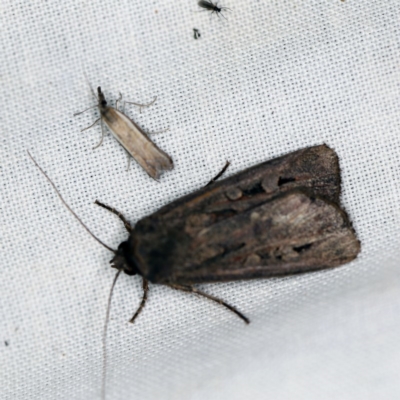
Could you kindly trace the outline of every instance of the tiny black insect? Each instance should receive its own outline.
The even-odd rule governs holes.
[[[219,18],[220,14],[222,17],[226,19],[222,12],[225,11],[231,11],[229,8],[225,7],[219,7],[218,5],[218,1],[215,2],[215,3],[210,0],[200,0],[197,5],[207,11],[211,11],[211,15],[215,13]]]
[[[201,35],[198,29],[194,28],[193,29],[193,35],[194,39],[197,39],[201,37]]]

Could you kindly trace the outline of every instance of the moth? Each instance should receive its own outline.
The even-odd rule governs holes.
[[[97,88],[98,98],[98,106],[101,116],[93,124],[82,130],[87,130],[99,122],[104,122],[117,140],[127,152],[129,156],[133,157],[136,161],[147,173],[153,179],[158,180],[164,171],[168,171],[173,169],[173,162],[170,156],[158,147],[139,126],[122,112],[118,110],[118,102],[122,96],[118,100],[115,108],[108,106],[100,86]],[[154,103],[156,98],[151,103],[143,105],[130,102],[126,103],[136,105],[140,107],[147,107]],[[104,136],[103,126],[101,123],[102,136],[100,142],[95,148],[99,147],[102,143]],[[88,110],[73,114],[78,115]]]
[[[230,9],[226,7],[222,7],[218,6],[218,1],[214,2],[210,0],[200,0],[197,5],[205,11],[209,11],[211,12],[210,16],[211,15],[215,13],[219,18],[220,15],[224,18],[226,19],[224,15],[223,14],[224,11],[231,11]]]
[[[235,308],[227,303],[196,288],[195,284],[283,276],[336,267],[349,262],[356,258],[360,250],[360,243],[346,213],[340,205],[341,178],[338,157],[334,150],[324,144],[299,150],[255,166],[223,180],[215,181],[219,174],[205,187],[173,202],[141,220],[133,227],[120,212],[96,200],[97,204],[117,215],[125,225],[130,236],[115,251],[94,236],[100,243],[114,253],[111,264],[117,271],[113,285],[121,272],[131,275],[141,275],[143,283],[143,294],[141,303],[131,320],[132,323],[144,307],[149,289],[148,283],[162,284],[178,290],[195,293],[221,304],[240,317],[244,322],[249,323],[249,319]],[[61,197],[51,180],[57,194]]]

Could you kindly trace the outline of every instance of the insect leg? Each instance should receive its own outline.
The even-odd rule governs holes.
[[[81,132],[82,132],[91,128],[97,124],[101,119],[102,118],[98,118],[95,122],[88,127],[81,130]]]
[[[133,229],[129,222],[127,220],[123,215],[123,214],[114,208],[104,204],[96,200],[95,203],[97,205],[103,208],[104,208],[117,216],[123,223],[125,227],[129,233],[133,231]]]
[[[119,93],[119,97],[116,101],[115,109],[116,108],[118,111],[118,102],[122,100],[122,95],[120,91]]]
[[[222,11],[220,11],[218,15],[219,17],[219,15],[225,19],[226,20],[228,19],[223,15]]]
[[[130,168],[131,162],[131,158],[132,158],[130,154],[127,152],[127,167],[126,171],[128,171]]]
[[[208,294],[192,286],[175,285],[171,285],[169,286],[177,290],[180,290],[185,292],[194,293],[209,299],[225,307],[234,313],[240,318],[247,324],[249,324],[250,320],[235,308],[224,301],[223,300],[216,297]]]
[[[208,186],[215,182],[218,179],[224,174],[228,167],[229,167],[230,163],[229,160],[228,162],[227,160],[225,165],[220,172],[205,185],[206,186]]]
[[[96,105],[91,107],[90,107],[80,112],[74,113],[73,116],[77,116],[93,108],[98,107],[98,105]]]
[[[139,109],[141,114],[141,109],[147,107],[148,107],[154,104],[157,99],[157,96],[155,96],[153,100],[149,103],[145,104],[141,104],[133,102],[125,102],[125,103],[134,105],[138,107],[139,107]]]
[[[101,145],[103,142],[104,137],[105,135],[103,126],[102,121],[100,122],[101,128],[101,134],[102,134],[100,142],[99,141],[98,145],[97,145],[92,149],[94,150],[101,146]]]
[[[133,323],[144,307],[147,299],[148,293],[148,282],[145,278],[141,278],[143,279],[142,283],[143,291],[143,295],[142,300],[139,306],[139,307],[129,322],[132,323]]]
[[[170,130],[169,126],[168,128],[166,128],[160,131],[152,132],[146,132],[148,131],[144,132],[148,135],[159,134],[164,133]]]

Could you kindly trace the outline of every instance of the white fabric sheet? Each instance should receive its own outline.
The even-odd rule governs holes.
[[[390,400],[400,398],[400,165],[400,10],[398,1],[314,0],[225,0],[219,4],[230,8],[225,19],[198,10],[196,0],[31,1],[5,0],[1,3],[0,166],[0,244],[2,264],[0,271],[0,399],[99,399],[102,373],[102,334],[108,293],[115,272],[108,266],[112,254],[95,242],[66,209],[25,153],[28,148],[54,181],[68,203],[95,234],[114,248],[128,236],[119,219],[92,204],[96,198],[122,211],[133,223],[178,197],[201,187],[230,160],[227,176],[268,159],[314,144],[326,143],[339,153],[343,182],[342,200],[363,245],[358,260],[340,268],[294,277],[200,286],[232,303],[252,320],[249,326],[219,306],[191,295],[152,285],[147,306],[133,326],[128,321],[141,299],[140,278],[122,275],[115,288],[108,336],[107,399],[218,400],[267,399]],[[170,130],[151,137],[173,158],[176,168],[163,176],[160,183],[151,180],[134,162],[127,173],[125,150],[108,134],[99,150],[92,150],[100,138],[100,127],[80,133],[99,116],[96,108],[76,118],[72,114],[95,104],[83,72],[94,87],[101,85],[108,99],[115,101],[120,91],[128,101],[146,102],[158,95],[156,105],[142,111],[128,105],[125,112],[149,132]],[[193,28],[200,29],[201,39],[193,39]]]

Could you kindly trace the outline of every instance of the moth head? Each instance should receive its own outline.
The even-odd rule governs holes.
[[[98,97],[99,103],[102,107],[105,107],[107,105],[107,101],[105,99],[103,92],[101,91],[101,87],[98,87],[97,89],[98,93]]]
[[[131,248],[128,241],[125,241],[120,244],[114,257],[110,262],[112,267],[122,271],[128,275],[135,275],[139,273],[139,271],[134,260],[132,260],[131,252]]]

